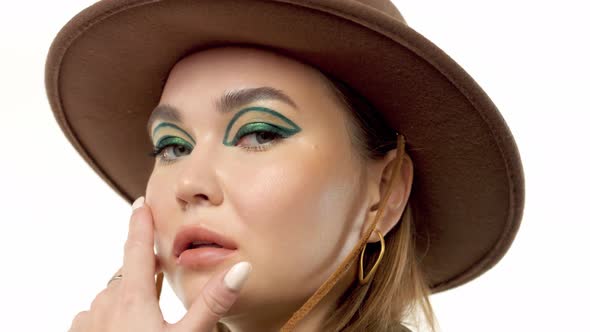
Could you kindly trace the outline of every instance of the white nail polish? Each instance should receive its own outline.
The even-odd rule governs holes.
[[[144,204],[144,196],[140,196],[142,197],[137,198],[132,205],[132,210],[134,210],[138,208],[143,206]]]
[[[234,291],[240,290],[247,279],[249,275],[252,268],[251,264],[248,262],[239,262],[232,267],[224,277],[224,282],[226,286]]]

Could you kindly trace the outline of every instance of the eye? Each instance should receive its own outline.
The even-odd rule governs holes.
[[[277,131],[273,130],[255,130],[240,136],[239,136],[238,140],[237,145],[241,145],[246,144],[245,149],[250,150],[255,150],[259,151],[266,150],[270,146],[277,143],[281,139],[286,137]]]
[[[186,143],[181,139],[176,137],[167,137],[169,138],[162,139],[158,145],[153,150],[150,154],[153,157],[159,157],[160,160],[166,163],[171,162],[179,158],[180,156],[190,154],[192,147]]]
[[[171,144],[164,146],[159,149],[160,151],[156,153],[156,155],[160,155],[160,158],[167,161],[171,161],[177,159],[179,155],[180,156],[182,155],[186,155],[190,153],[190,150],[185,146],[177,144]]]

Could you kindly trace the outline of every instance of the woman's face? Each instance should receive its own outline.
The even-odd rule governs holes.
[[[164,136],[172,136],[169,141],[180,146],[167,148],[157,157],[146,189],[146,199],[153,213],[156,232],[156,249],[160,263],[171,286],[187,308],[213,274],[243,260],[249,261],[254,268],[230,314],[254,311],[270,314],[273,310],[295,310],[326,280],[359,240],[366,212],[364,193],[365,172],[352,147],[345,123],[344,111],[331,94],[315,69],[268,51],[243,48],[218,48],[194,54],[178,63],[171,72],[160,100],[160,105],[168,105],[178,110],[182,120],[156,119],[151,126],[150,132],[159,126],[151,138],[155,147]],[[172,251],[173,241],[181,226],[199,225],[233,240],[237,246],[236,254],[218,264],[207,268],[186,268],[176,264]],[[243,130],[276,128],[279,135],[268,133],[249,134]],[[223,103],[217,101],[226,93],[248,92]],[[281,90],[293,103],[275,96],[272,89]],[[251,127],[247,126],[258,122],[265,124]],[[221,112],[220,107],[230,107]]]

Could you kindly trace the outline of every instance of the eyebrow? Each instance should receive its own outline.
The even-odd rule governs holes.
[[[264,87],[251,88],[228,91],[215,101],[215,109],[221,114],[228,114],[235,110],[239,107],[256,101],[265,100],[277,100],[287,104],[298,110],[296,103],[286,94],[280,90],[271,87],[263,86]],[[155,121],[159,120],[179,123],[183,122],[183,118],[179,110],[173,106],[168,104],[161,104],[154,109],[147,122],[147,129],[149,136],[153,135],[150,131]]]

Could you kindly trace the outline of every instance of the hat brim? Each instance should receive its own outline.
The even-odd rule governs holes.
[[[313,66],[345,82],[371,101],[385,116],[392,126],[406,137],[408,153],[414,163],[414,182],[410,199],[417,214],[418,248],[429,284],[434,293],[458,286],[479,276],[497,263],[509,248],[519,227],[524,205],[524,177],[519,153],[512,135],[503,118],[487,95],[471,77],[445,53],[403,22],[355,1],[244,1],[226,0],[180,1],[100,1],[77,15],[59,32],[50,49],[46,65],[46,89],[54,115],[70,142],[91,167],[120,195],[129,202],[144,194],[154,161],[146,154],[152,147],[145,126],[150,113],[157,104],[169,72],[178,60],[195,51],[230,44],[252,45],[269,48]]]

